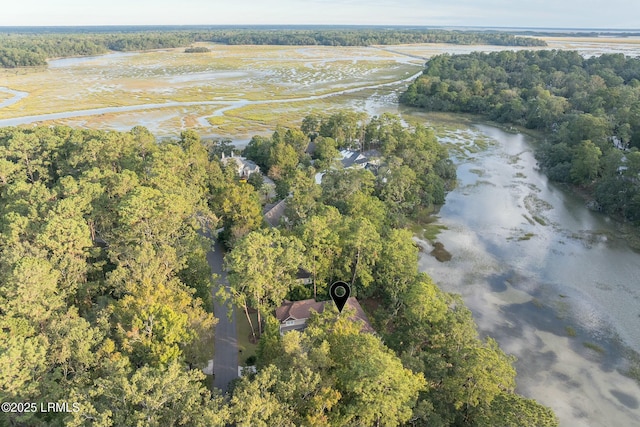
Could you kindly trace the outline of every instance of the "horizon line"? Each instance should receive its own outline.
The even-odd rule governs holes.
[[[640,28],[591,27],[556,27],[534,26],[509,26],[455,25],[389,24],[278,24],[274,23],[266,24],[241,24],[236,24],[84,24],[62,25],[0,25],[0,29],[59,28],[69,29],[78,28],[157,28],[161,27],[172,28],[180,27],[187,28],[229,28],[254,27],[295,27],[302,28],[306,27],[311,28],[324,27],[341,28],[370,28],[375,27],[398,28],[431,29],[481,29],[504,30],[532,30],[536,31],[545,30],[557,30],[587,32],[605,32],[609,31],[622,32],[640,32]]]

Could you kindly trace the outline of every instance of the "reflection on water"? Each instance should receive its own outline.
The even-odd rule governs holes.
[[[472,311],[482,333],[494,336],[505,350],[517,356],[518,390],[554,408],[565,426],[620,425],[640,425],[640,410],[634,396],[640,396],[640,386],[617,371],[627,368],[622,349],[627,346],[640,352],[640,255],[632,250],[621,237],[615,221],[586,209],[584,201],[548,181],[538,169],[527,137],[484,125],[475,125],[476,134],[487,136],[497,142],[485,150],[458,160],[459,187],[449,194],[439,214],[442,223],[449,228],[437,237],[454,256],[449,263],[441,263],[425,254],[421,255],[421,268],[429,273],[444,290],[461,294]]]
[[[56,59],[47,61],[47,66],[50,68],[58,68],[71,67],[94,61],[101,64],[115,62],[125,57],[139,55],[139,52],[115,52],[107,54],[92,56],[64,58]]]

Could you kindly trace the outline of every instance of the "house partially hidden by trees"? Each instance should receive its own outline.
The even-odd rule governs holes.
[[[240,179],[248,179],[252,174],[256,173],[260,173],[260,169],[256,163],[243,157],[234,155],[233,150],[230,156],[226,157],[222,152],[221,161],[223,165],[232,167],[236,170]]]
[[[292,302],[287,300],[279,307],[275,310],[275,314],[280,324],[280,333],[283,334],[290,331],[297,330],[304,330],[313,310],[318,313],[324,312],[326,304],[333,304],[333,301],[321,301],[319,302],[314,299],[307,299],[305,300]],[[353,321],[362,323],[361,329],[363,332],[376,333],[370,324],[366,314],[355,297],[350,297],[347,301],[345,309],[352,309],[356,313],[350,318]]]
[[[369,150],[365,152],[351,150],[349,149],[344,149],[339,152],[339,154],[334,160],[340,163],[343,168],[364,168],[369,170],[376,175],[381,162],[381,153],[377,150]],[[321,184],[322,178],[328,170],[326,170],[316,173],[315,178],[316,184]]]
[[[280,225],[281,221],[286,221],[285,211],[286,207],[286,199],[284,199],[275,204],[267,204],[263,210],[263,216],[265,221],[272,227],[276,227]]]

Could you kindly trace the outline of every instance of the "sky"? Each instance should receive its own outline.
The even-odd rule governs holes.
[[[225,25],[242,24],[379,25],[470,26],[505,27],[580,28],[640,29],[640,1],[636,0],[503,0],[266,0],[8,0],[3,0],[0,15],[0,26],[115,25]]]

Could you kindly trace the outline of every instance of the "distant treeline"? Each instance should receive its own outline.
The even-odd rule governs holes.
[[[580,185],[592,193],[601,208],[607,212],[618,213],[631,220],[640,221],[640,115],[640,58],[626,57],[622,54],[609,54],[585,59],[576,51],[506,51],[495,53],[474,53],[466,55],[443,55],[432,58],[427,64],[424,74],[415,81],[401,97],[402,103],[431,110],[482,114],[495,121],[514,124],[545,132],[549,136],[537,153],[538,159],[552,180]]]
[[[514,34],[525,35],[535,37],[575,37],[588,38],[596,37],[611,38],[621,38],[636,37],[640,36],[640,32],[636,31],[623,32],[593,31],[577,31],[573,32],[551,31],[518,31]]]
[[[474,44],[482,44],[512,46],[547,46],[543,40],[525,37],[517,37],[511,34],[491,32],[478,32],[430,30],[360,30],[331,30],[319,31],[315,30],[269,31],[226,31],[227,35],[220,34],[220,39],[214,41],[230,44],[311,45],[352,46],[384,45],[426,43],[445,43],[469,45]]]
[[[184,47],[188,46],[195,42],[210,42],[234,45],[248,44],[259,45],[306,45],[357,46],[423,43],[482,44],[517,46],[546,46],[544,41],[528,37],[517,37],[511,34],[492,32],[475,32],[432,30],[335,29],[325,30],[298,29],[218,29],[214,30],[180,31],[102,32],[89,33],[83,32],[13,32],[0,34],[0,66],[7,68],[45,65],[48,58],[97,55],[112,51],[128,51]]]

